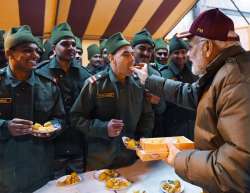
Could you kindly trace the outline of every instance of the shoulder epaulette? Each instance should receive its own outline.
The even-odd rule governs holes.
[[[105,71],[103,71],[101,72],[91,76],[87,79],[91,84],[93,84],[97,81],[105,77],[107,76],[105,75],[109,74]]]
[[[49,75],[41,71],[36,69],[34,72],[35,74],[41,77],[48,79],[53,82],[55,83],[57,82],[53,79],[54,78]]]
[[[38,69],[44,66],[50,62],[50,60],[45,60],[41,62],[37,65],[36,69]]]
[[[165,65],[161,67],[160,66],[159,71],[165,70],[163,69],[168,69],[169,68],[168,65]]]
[[[6,72],[6,67],[2,68],[0,70],[0,75],[4,74],[5,70]]]

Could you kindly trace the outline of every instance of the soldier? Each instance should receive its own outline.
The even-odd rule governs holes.
[[[0,70],[0,193],[16,193],[18,192],[29,193],[33,192],[45,184],[52,179],[53,175],[54,146],[52,140],[57,134],[43,134],[39,135],[32,132],[32,124],[37,123],[43,124],[49,120],[60,129],[64,114],[64,110],[59,90],[52,80],[38,73],[33,70],[39,57],[37,52],[39,47],[36,44],[36,40],[32,34],[28,26],[22,26],[19,28],[12,28],[6,35],[4,44],[7,57],[9,62],[8,66]]]
[[[176,80],[186,83],[192,83],[196,81],[197,77],[191,73],[191,63],[188,59],[187,55],[188,47],[186,43],[182,40],[175,36],[170,40],[169,47],[170,53],[169,62],[166,68],[162,68],[162,74],[164,78]],[[165,117],[162,119],[163,123],[161,124],[165,126],[164,132],[164,136],[174,136],[183,135],[189,138],[189,139],[193,139],[193,135],[195,118],[195,111],[186,109],[178,106],[172,103],[167,103],[167,107],[165,111],[162,116]]]
[[[105,66],[109,66],[109,64],[110,62],[108,58],[108,54],[107,49],[105,45],[107,41],[107,39],[105,39],[101,41],[100,46],[101,56],[103,60]]]
[[[106,44],[107,49],[109,53],[110,65],[111,67],[106,71],[104,71],[89,78],[76,101],[71,110],[71,117],[76,129],[85,134],[87,138],[88,144],[87,169],[90,170],[105,168],[116,168],[131,164],[135,161],[136,157],[135,152],[126,149],[122,143],[121,136],[126,136],[138,139],[141,137],[150,137],[153,129],[154,115],[151,106],[145,98],[143,88],[139,87],[136,81],[131,74],[130,68],[134,63],[133,50],[129,42],[125,39],[121,33],[116,33],[109,38]]]
[[[87,66],[88,71],[93,75],[105,69],[106,65],[105,67],[103,60],[101,56],[101,52],[99,47],[95,44],[91,44],[87,49],[88,55],[89,64]]]
[[[132,44],[135,54],[135,58],[136,64],[145,63],[150,64],[149,66],[148,64],[148,71],[150,75],[155,74],[153,75],[161,76],[160,72],[153,68],[151,64],[150,63],[151,60],[153,55],[154,49],[154,42],[150,33],[145,29],[141,31],[135,34],[135,35],[131,41],[131,46]],[[145,91],[145,96],[146,94],[147,99],[153,106],[153,107],[155,114],[155,124],[153,134],[155,136],[159,136],[163,133],[162,131],[163,129],[161,123],[161,115],[164,111],[166,106],[165,101],[161,100],[159,96],[154,95],[151,93],[147,91]]]
[[[85,81],[90,75],[86,69],[75,59],[75,55],[76,51],[75,49],[76,45],[75,37],[71,30],[70,26],[66,23],[62,23],[57,26],[53,29],[52,34],[50,40],[52,44],[55,55],[50,61],[44,62],[37,67],[37,71],[47,77],[55,80],[56,83],[59,87],[62,94],[64,107],[66,112],[65,121],[65,125],[63,133],[58,137],[55,144],[56,152],[56,176],[60,176],[63,175],[71,170],[76,170],[79,172],[83,171],[84,165],[83,167],[84,142],[80,133],[72,128],[69,118],[69,112],[75,100],[79,94],[82,87]]]
[[[4,49],[4,36],[3,38],[5,31],[0,29],[0,68],[2,68],[6,66],[7,64],[7,62]]]
[[[161,74],[161,69],[165,67],[166,67],[166,65],[168,61],[168,46],[166,42],[161,38],[154,40],[155,45],[154,52],[154,62],[152,66],[154,68],[160,72]]]
[[[192,67],[191,61],[189,61],[187,54],[188,50],[188,46],[186,42],[174,36],[170,41],[169,46],[169,51],[170,53],[169,57],[169,61],[166,67],[167,68],[162,68],[162,76],[165,78],[174,79],[185,82],[190,83],[191,83],[197,80],[196,76],[192,74],[191,69],[191,65]]]
[[[77,37],[75,37],[76,39],[76,58],[75,56],[76,60],[78,60],[82,65],[82,53],[83,55],[82,43],[81,39]]]
[[[54,57],[54,52],[52,48],[53,45],[52,44],[50,39],[47,39],[44,43],[43,45],[44,49],[44,51],[42,55],[40,60],[41,62],[43,61],[47,61]]]
[[[38,47],[38,53],[39,55],[38,62],[41,62],[42,60],[42,58],[41,58],[44,52],[44,49],[42,39],[39,37],[35,37],[37,42],[36,43]]]

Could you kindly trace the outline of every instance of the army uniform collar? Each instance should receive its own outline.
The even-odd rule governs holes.
[[[109,76],[112,83],[119,84],[119,81],[116,77],[111,67],[109,70]],[[130,76],[127,76],[125,82],[126,80],[126,82],[130,80]]]
[[[163,64],[156,61],[155,62],[155,63],[159,71],[164,68],[167,67],[167,64]]]
[[[59,64],[56,59],[56,57],[53,57],[53,58],[50,63],[49,66],[50,69],[61,69],[60,65]],[[80,64],[80,63],[73,59],[70,63],[70,68],[74,68],[78,69],[82,68]]]
[[[119,83],[119,82],[114,73],[112,69],[113,68],[110,68],[109,73],[109,75],[111,82],[116,84]]]
[[[6,68],[6,80],[8,85],[9,83],[12,87],[16,87],[23,82],[25,82],[32,86],[34,86],[35,80],[35,76],[33,71],[32,70],[30,78],[24,81],[17,80],[13,75],[8,65]]]
[[[181,74],[181,71],[177,65],[172,61],[171,60],[169,66],[168,64],[169,69],[173,72],[175,76],[179,76],[177,75]],[[183,70],[185,70],[186,66],[186,63],[185,65]]]

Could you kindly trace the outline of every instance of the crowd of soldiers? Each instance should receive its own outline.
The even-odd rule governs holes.
[[[202,187],[205,193],[223,193],[249,192],[250,176],[249,130],[250,116],[250,67],[250,53],[242,48],[232,20],[217,9],[211,9],[200,14],[193,22],[189,30],[180,36],[190,39],[187,43],[175,35],[167,44],[163,39],[153,40],[150,33],[145,29],[135,34],[131,41],[126,40],[120,31],[102,41],[100,45],[91,45],[87,48],[89,63],[86,68],[82,63],[82,47],[81,40],[75,36],[67,23],[60,24],[54,28],[49,39],[43,43],[32,32],[29,26],[12,27],[8,32],[1,31],[0,106],[0,193],[31,193],[53,179],[73,171],[80,172],[105,168],[117,168],[129,165],[135,162],[137,157],[134,151],[127,150],[122,143],[123,135],[137,140],[143,137],[183,135],[195,141],[195,149],[182,151],[169,142],[167,144],[169,153],[165,160],[181,178],[195,185]],[[34,125],[49,123],[58,129],[53,132],[38,133],[33,130]]]
[[[89,64],[82,65],[82,41],[73,34],[70,26],[66,23],[62,23],[54,28],[49,39],[43,43],[40,39],[34,36],[29,26],[22,26],[13,28],[6,32],[1,31],[0,82],[0,192],[11,193],[21,192],[25,193],[32,192],[40,187],[53,178],[59,177],[73,171],[81,172],[105,168],[116,168],[132,164],[137,158],[135,153],[126,149],[122,143],[121,136],[126,136],[136,139],[143,137],[157,137],[183,135],[193,140],[195,112],[164,101],[158,96],[151,93],[140,85],[138,77],[129,69],[134,65],[147,63],[149,73],[166,78],[191,83],[197,79],[191,72],[191,63],[187,57],[188,43],[175,36],[167,43],[162,39],[153,40],[151,34],[145,29],[135,34],[131,41],[126,40],[121,33],[117,33],[100,42],[100,46],[93,44],[87,48]],[[32,125],[36,123],[43,124],[50,120],[59,130],[53,133],[37,134],[32,131]]]

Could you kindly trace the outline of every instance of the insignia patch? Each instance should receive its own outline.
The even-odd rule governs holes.
[[[92,77],[88,77],[90,78],[88,79],[91,84],[95,83],[97,79],[96,78],[95,76],[90,76]]]
[[[106,93],[97,93],[97,98],[114,98],[115,97],[115,93],[113,92],[108,92]]]
[[[12,98],[0,98],[0,104],[8,104],[12,103]]]
[[[58,84],[59,80],[58,77],[53,77],[52,81],[56,84]]]

